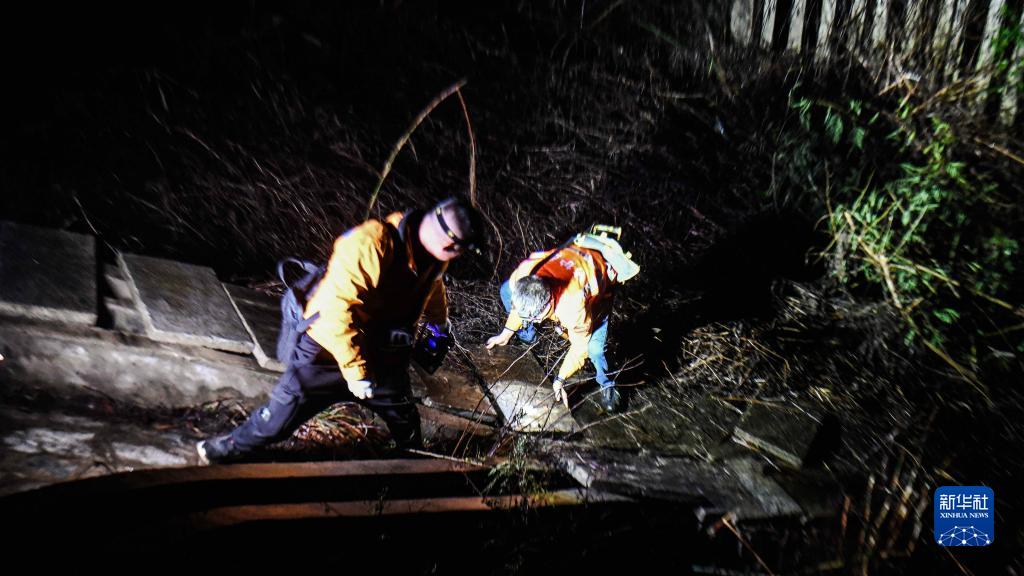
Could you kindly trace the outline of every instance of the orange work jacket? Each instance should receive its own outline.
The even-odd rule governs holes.
[[[392,330],[399,329],[414,334],[416,324],[422,317],[426,322],[447,323],[447,297],[442,278],[448,264],[430,259],[431,265],[417,271],[413,249],[421,216],[417,213],[394,212],[383,221],[371,219],[351,229],[337,239],[323,279],[304,310],[304,317],[308,318],[319,311],[319,316],[308,329],[308,334],[335,358],[346,381],[371,379],[375,370],[383,370],[385,366],[374,366],[375,361],[386,362],[386,357],[380,351],[382,344]]]
[[[540,267],[534,274],[547,280],[553,291],[554,306],[546,319],[557,321],[565,330],[570,346],[557,375],[565,380],[577,372],[585,364],[591,334],[610,313],[614,281],[609,278],[606,262],[600,252],[576,246],[570,246],[565,248],[534,252],[515,269],[509,279],[510,285],[530,274],[534,267],[556,250],[560,250]],[[504,327],[514,331],[523,327],[523,321],[513,308]]]

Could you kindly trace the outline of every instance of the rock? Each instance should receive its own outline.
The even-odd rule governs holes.
[[[410,370],[413,393],[420,398],[424,405],[488,424],[496,424],[497,415],[490,401],[474,376],[458,369],[446,362],[432,375],[412,363]]]
[[[667,457],[578,448],[563,444],[557,457],[569,474],[586,487],[634,497],[648,498],[693,504],[699,519],[731,513],[734,517],[745,520],[799,516],[804,512],[795,500],[772,478],[764,473],[762,461],[748,457],[721,463],[713,463],[686,457]]]
[[[22,317],[76,324],[93,325],[97,322],[98,303],[96,278],[97,274],[95,239],[90,236],[0,221],[0,312]]]
[[[494,438],[495,434],[494,428],[481,422],[454,415],[428,406],[417,405],[421,420],[422,433],[425,441],[431,444],[444,443],[464,443],[469,441],[486,440]]]
[[[139,308],[148,334],[152,339],[165,342],[205,346],[211,348],[246,354],[252,352],[253,344],[226,292],[212,269],[177,262],[130,254],[119,254],[118,258]]]
[[[596,391],[581,403],[573,415],[584,430],[585,436],[592,445],[606,448],[640,450],[661,454],[690,455],[703,459],[710,459],[713,450],[727,440],[733,427],[739,419],[739,412],[728,404],[710,397],[699,398],[689,403],[652,393],[643,397],[637,396],[627,412],[616,415],[605,415],[596,404]]]
[[[753,403],[746,411],[733,433],[733,441],[752,449],[762,451],[775,457],[787,465],[798,469],[802,467],[822,427],[825,411],[816,406],[789,403],[781,404]]]
[[[518,432],[571,432],[578,429],[568,409],[554,399],[550,382],[545,381],[545,373],[526,348],[511,345],[488,350],[482,345],[467,348],[471,358],[479,371],[505,422]]]

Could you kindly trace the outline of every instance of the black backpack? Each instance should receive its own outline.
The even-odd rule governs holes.
[[[306,305],[318,286],[326,271],[326,267],[312,262],[291,258],[287,258],[278,262],[277,269],[278,275],[285,287],[285,291],[281,299],[281,322],[276,351],[276,356],[279,361],[287,365],[291,361],[294,350],[301,336],[319,316],[319,311],[308,318],[303,317]],[[289,286],[285,276],[285,266],[290,263],[296,264],[301,267],[305,273],[296,281]]]

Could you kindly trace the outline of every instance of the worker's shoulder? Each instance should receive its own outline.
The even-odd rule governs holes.
[[[369,219],[350,229],[336,239],[334,244],[335,250],[347,250],[359,248],[373,247],[381,251],[389,248],[392,241],[389,229],[389,224],[376,219]]]

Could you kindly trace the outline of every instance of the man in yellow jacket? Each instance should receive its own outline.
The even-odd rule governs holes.
[[[196,446],[202,463],[238,460],[258,447],[288,438],[300,425],[335,402],[356,400],[382,416],[399,448],[418,447],[421,442],[419,416],[411,397],[408,368],[417,323],[423,319],[434,336],[447,337],[447,299],[442,277],[449,261],[468,250],[475,250],[482,229],[478,212],[462,200],[448,199],[428,211],[395,212],[382,221],[370,219],[337,238],[325,274],[304,309],[305,318],[316,318],[300,336],[289,363],[266,404],[254,411],[242,425],[229,434],[200,441]]]
[[[619,261],[635,267],[615,242],[605,239],[603,244],[590,243],[587,248],[579,242],[573,242],[559,248],[533,253],[516,268],[500,290],[501,301],[509,314],[502,332],[488,339],[487,347],[505,346],[516,333],[522,341],[529,343],[536,338],[534,324],[551,319],[562,327],[570,345],[553,384],[556,401],[562,401],[568,408],[568,397],[564,387],[565,381],[578,371],[589,357],[595,368],[597,381],[601,388],[601,406],[610,413],[618,408],[620,395],[608,374],[608,364],[605,354],[611,308],[620,273],[597,247],[612,243],[620,256]]]

